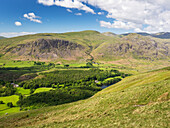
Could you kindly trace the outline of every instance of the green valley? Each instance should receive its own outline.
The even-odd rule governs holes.
[[[132,33],[125,35],[118,35],[109,32],[103,33],[95,31],[83,31],[81,32],[55,33],[43,33],[3,39],[0,40],[0,127],[4,128],[23,127],[83,127],[87,128],[100,127],[168,127],[169,108],[170,70],[170,50],[170,40],[167,38],[158,38],[154,36],[148,36],[140,34]]]
[[[0,5],[0,128],[170,128],[170,25],[170,0],[1,0]]]
[[[1,123],[1,126],[8,127],[92,127],[90,128],[97,127],[157,127],[168,127],[169,123],[168,119],[169,113],[169,101],[170,77],[170,72],[169,68],[162,69],[128,77],[120,82],[101,91],[92,97],[88,99],[68,104],[61,105],[54,107],[48,107],[27,112],[15,114],[7,117],[8,120],[4,117],[0,119]]]

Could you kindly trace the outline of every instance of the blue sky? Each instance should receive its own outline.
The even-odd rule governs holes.
[[[27,34],[32,33],[57,33],[74,31],[91,30],[96,30],[102,32],[110,31],[119,34],[119,33],[134,32],[149,32],[170,31],[170,23],[169,21],[170,17],[170,13],[169,0],[141,0],[140,2],[137,0],[126,0],[126,2],[122,0],[111,0],[107,2],[106,0],[0,0],[0,35],[9,37],[14,36]],[[154,12],[159,9],[160,11]]]

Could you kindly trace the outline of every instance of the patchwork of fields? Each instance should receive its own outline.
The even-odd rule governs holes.
[[[45,63],[40,62],[40,66],[39,64],[32,61],[19,61],[1,60],[0,62],[2,63],[0,71],[1,88],[1,93],[5,96],[1,96],[0,99],[4,104],[0,104],[0,115],[5,117],[5,113],[9,115],[14,113],[21,112],[31,109],[35,109],[36,104],[32,105],[35,107],[27,107],[19,106],[17,102],[21,100],[21,96],[25,99],[32,98],[30,97],[39,94],[43,94],[48,95],[46,94],[56,91],[58,88],[61,92],[63,88],[67,92],[74,93],[70,95],[70,97],[79,90],[83,94],[76,94],[79,95],[87,95],[83,99],[90,96],[94,95],[97,91],[102,90],[98,87],[96,85],[100,86],[105,85],[109,85],[113,82],[115,83],[119,81],[125,77],[123,73],[119,73],[115,68],[111,68],[110,65],[98,64],[94,64],[92,69],[90,68],[85,68],[86,64],[82,63],[78,64],[69,64],[69,67],[65,67],[65,66],[61,64]],[[13,83],[21,87],[14,88],[9,84]],[[8,92],[3,93],[4,90],[10,90],[7,88],[11,88],[14,92]],[[6,103],[12,102],[13,106],[12,108],[8,107]],[[98,83],[95,82],[95,79],[98,79]],[[110,71],[114,69],[114,70],[118,72]],[[68,95],[64,92],[63,93],[64,95]],[[81,99],[80,97],[76,100]],[[85,89],[83,93],[83,88]],[[102,69],[101,71],[98,69]],[[88,95],[86,94],[88,91]],[[29,103],[32,104],[34,103]]]

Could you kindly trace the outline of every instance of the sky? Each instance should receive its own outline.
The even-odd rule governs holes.
[[[0,36],[11,37],[29,34],[40,33],[58,33],[79,31],[88,30],[95,30],[101,32],[112,32],[118,34],[136,32],[146,32],[150,33],[165,32],[170,32],[170,0],[0,0]]]

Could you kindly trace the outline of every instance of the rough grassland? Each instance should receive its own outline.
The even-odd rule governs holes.
[[[144,73],[139,75],[131,76],[124,79],[120,82],[103,90],[92,97],[88,99],[68,104],[34,110],[27,112],[20,113],[5,117],[0,119],[0,126],[5,128],[10,127],[35,127],[68,128],[79,128],[77,127],[86,128],[108,128],[113,127],[120,128],[132,128],[149,128],[147,127],[156,128],[167,128],[169,125],[169,121],[170,111],[169,107],[170,103],[169,101],[170,79],[170,72],[169,67],[165,69],[159,70],[151,72]]]

